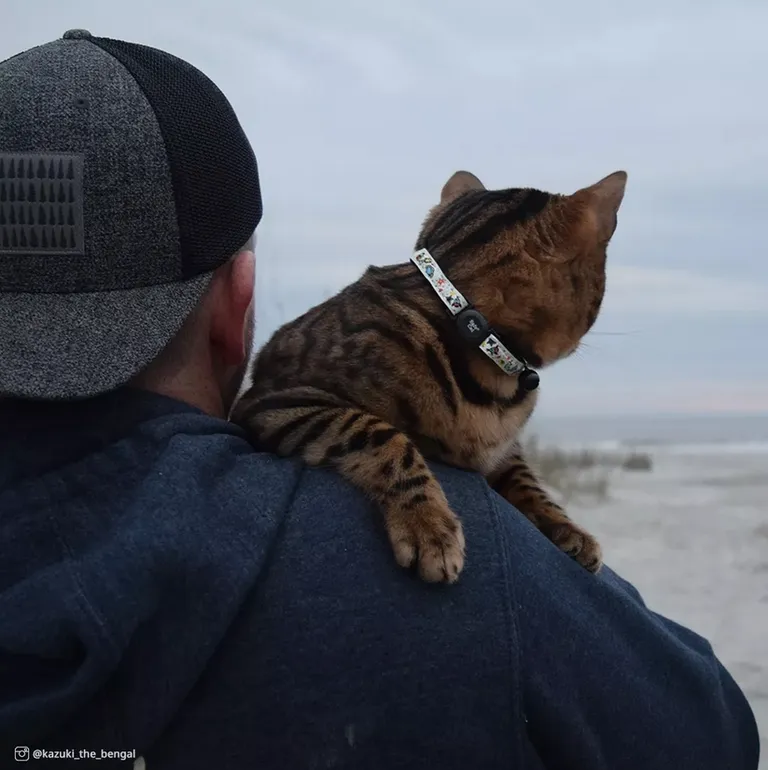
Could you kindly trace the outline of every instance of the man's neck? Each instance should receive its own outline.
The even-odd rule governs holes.
[[[212,378],[189,376],[184,376],[184,373],[178,373],[174,376],[170,377],[155,376],[149,377],[138,376],[132,383],[134,387],[181,401],[197,408],[212,416],[227,419],[227,408],[223,401],[221,390]]]

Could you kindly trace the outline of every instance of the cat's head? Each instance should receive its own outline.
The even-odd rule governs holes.
[[[475,175],[459,170],[444,185],[439,204],[428,214],[415,248],[427,248],[456,287],[484,314],[510,348],[538,368],[570,355],[596,320],[604,295],[606,248],[616,228],[618,210],[623,197],[628,175],[620,170],[570,195],[551,194],[533,189],[487,190]]]

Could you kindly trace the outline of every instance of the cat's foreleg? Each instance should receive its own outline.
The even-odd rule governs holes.
[[[501,466],[488,476],[488,481],[494,489],[520,511],[548,538],[563,551],[570,555],[589,571],[597,572],[602,564],[601,546],[593,536],[573,522],[559,505],[552,500],[542,487],[519,448]]]
[[[455,582],[463,566],[465,545],[461,523],[449,506],[441,487],[413,442],[397,428],[365,411],[339,402],[335,397],[316,388],[296,388],[251,399],[246,393],[231,418],[246,429],[258,446],[282,456],[298,455],[311,466],[330,465],[377,503],[383,512],[387,532],[398,564],[405,568],[416,564],[422,579],[431,582]]]

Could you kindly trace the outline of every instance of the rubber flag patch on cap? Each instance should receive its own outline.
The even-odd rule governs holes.
[[[0,153],[0,254],[53,254],[84,255],[83,195],[83,160],[81,155],[49,154],[14,154]]]

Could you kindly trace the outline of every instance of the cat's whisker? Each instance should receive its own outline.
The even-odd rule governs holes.
[[[640,330],[631,330],[629,331],[591,331],[589,336],[627,336],[636,334],[640,333]]]

